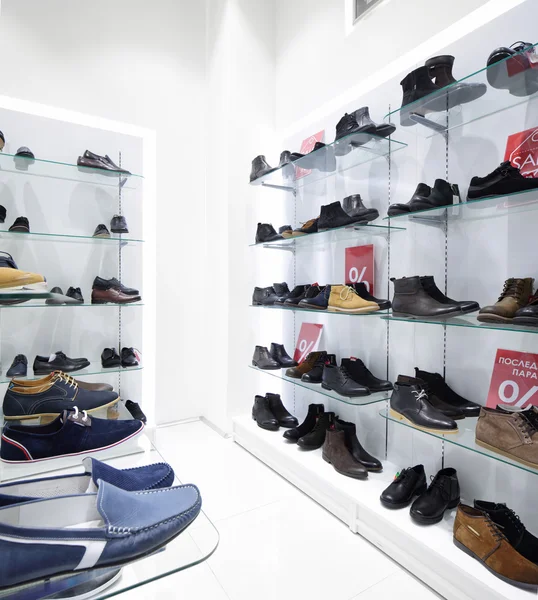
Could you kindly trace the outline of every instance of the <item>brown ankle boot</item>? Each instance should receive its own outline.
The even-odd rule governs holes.
[[[341,474],[350,477],[358,479],[366,479],[368,476],[368,472],[365,466],[361,463],[355,460],[345,444],[345,432],[327,429],[322,451],[322,456],[325,461],[331,464],[336,471]]]
[[[505,323],[511,321],[519,309],[527,305],[533,290],[534,278],[511,278],[505,281],[503,290],[498,300],[495,305],[487,306],[481,309],[477,318],[481,322]]]
[[[297,366],[290,368],[286,369],[286,376],[292,378],[301,379],[302,375],[311,371],[314,367],[317,361],[321,359],[327,353],[324,351],[319,351],[317,352],[312,352],[307,355],[306,359]]]

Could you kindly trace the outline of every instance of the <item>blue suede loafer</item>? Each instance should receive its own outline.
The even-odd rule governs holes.
[[[87,457],[82,460],[85,469],[85,473],[20,481],[0,485],[0,507],[55,496],[63,496],[97,492],[99,479],[127,491],[140,491],[165,488],[172,486],[174,479],[174,472],[171,466],[166,463],[157,463],[150,465],[122,470],[116,469],[94,458]]]
[[[156,490],[133,492],[125,491],[99,480],[97,493],[43,499],[0,508],[0,589],[69,573],[123,565],[152,554],[174,539],[194,521],[201,509],[201,496],[194,484]]]
[[[4,425],[0,448],[0,459],[4,462],[24,463],[40,461],[58,457],[82,455],[111,448],[127,441],[142,433],[145,425],[139,420],[111,420],[89,417],[84,411],[80,412],[76,406],[73,411],[65,411],[50,423],[45,425],[33,426],[15,425],[8,422]]]

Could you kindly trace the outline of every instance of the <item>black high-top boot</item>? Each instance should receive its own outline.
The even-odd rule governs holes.
[[[392,302],[392,308],[394,316],[413,316],[438,318],[444,318],[454,316],[461,315],[461,310],[458,304],[443,304],[437,301],[428,294],[424,289],[420,281],[420,277],[416,276],[402,279],[390,278],[394,285],[394,296]]]
[[[255,349],[252,361],[252,365],[260,369],[265,370],[278,370],[282,368],[280,363],[273,359],[270,354],[268,348],[260,346],[256,346]]]
[[[382,472],[382,463],[377,459],[371,455],[363,448],[358,439],[356,433],[356,425],[351,422],[346,422],[337,418],[336,419],[336,429],[345,432],[345,443],[352,455],[354,459],[358,461],[364,465],[368,471],[377,472]]]
[[[470,102],[477,99],[485,94],[487,90],[486,84],[482,83],[457,83],[452,73],[453,64],[455,59],[453,55],[444,55],[431,58],[424,64],[428,68],[429,76],[439,88],[450,87],[446,92],[448,96],[448,107],[451,108],[460,104]]]
[[[277,431],[279,428],[279,422],[271,410],[269,404],[269,400],[265,397],[256,395],[252,411],[252,417],[257,423],[260,428],[272,431]]]
[[[335,412],[323,412],[318,418],[314,427],[311,432],[298,439],[297,445],[306,450],[312,450],[320,448],[324,444],[327,429],[334,425],[335,421]]]
[[[278,305],[282,305],[289,300],[289,303],[295,303],[294,301],[302,296],[308,287],[304,285],[298,285],[300,286],[295,286],[293,290],[289,292],[289,294],[285,297],[278,297],[273,304]]]
[[[329,229],[341,227],[354,224],[358,221],[357,217],[350,217],[343,209],[340,202],[336,201],[332,203],[321,207],[320,215],[318,223],[318,231],[323,231]]]
[[[419,183],[411,199],[408,203],[396,203],[389,206],[388,213],[388,217],[394,216],[398,216],[403,214],[407,214],[411,212],[411,207],[410,209],[412,203],[419,200],[426,201],[430,195],[432,190],[427,184],[423,183]]]
[[[298,426],[298,420],[287,411],[283,404],[279,394],[267,393],[266,397],[269,403],[269,407],[280,426],[287,428],[293,428]]]
[[[284,305],[291,308],[297,306],[301,300],[308,298],[312,298],[316,296],[320,293],[320,287],[315,285],[305,286],[297,286],[304,288],[301,294],[297,295],[296,296],[295,292],[297,288],[293,291],[291,296],[285,301]]]
[[[275,361],[279,363],[282,368],[287,368],[294,367],[299,364],[289,356],[282,344],[272,343],[270,348],[270,352],[271,356]]]
[[[252,167],[250,177],[250,183],[261,177],[277,169],[270,167],[267,162],[264,155],[260,155],[252,160]]]
[[[336,126],[335,144],[333,145],[336,156],[342,156],[348,154],[353,148],[355,146],[361,145],[367,142],[372,138],[371,134],[361,132],[361,128],[357,122],[354,114],[350,114],[346,113],[341,119]]]
[[[379,217],[379,213],[377,209],[365,207],[361,198],[360,194],[355,194],[344,198],[343,201],[343,209],[350,217],[359,219],[360,223],[364,222],[364,223],[372,221]]]
[[[369,107],[362,107],[352,113],[362,131],[372,134],[379,137],[388,137],[396,130],[395,126],[389,123],[377,124],[372,120],[369,114]]]
[[[322,378],[322,387],[328,390],[332,390],[341,395],[347,397],[357,397],[370,395],[370,390],[366,387],[354,381],[344,366],[338,367],[327,363],[324,367]]]
[[[336,358],[336,354],[324,354],[318,358],[312,370],[302,375],[301,380],[308,383],[320,384],[322,381],[323,370],[325,365],[329,364],[337,366]]]
[[[281,304],[290,296],[290,291],[286,282],[280,283],[273,283],[273,287],[278,298],[275,302]]]
[[[309,404],[308,411],[304,421],[298,426],[292,429],[290,429],[284,432],[283,437],[287,440],[294,443],[300,438],[311,432],[316,424],[318,416],[324,412],[324,404]]]
[[[390,381],[379,379],[373,375],[360,359],[354,358],[342,358],[342,366],[344,366],[354,381],[366,387],[373,393],[384,391],[389,391],[393,389],[393,385]]]
[[[446,109],[446,98],[437,98],[435,93],[439,91],[439,87],[433,83],[429,75],[428,68],[424,66],[416,69],[407,75],[400,83],[403,93],[402,108],[407,107],[409,108],[400,111],[401,126],[411,126],[416,123],[408,118],[411,112],[424,115],[429,111],[442,111]],[[431,95],[431,98],[426,98]]]

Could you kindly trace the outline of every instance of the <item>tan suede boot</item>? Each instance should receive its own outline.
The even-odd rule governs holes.
[[[346,285],[339,285],[337,286],[331,286],[331,291],[328,304],[328,310],[333,312],[358,313],[367,313],[380,310],[377,303],[365,300],[358,295],[354,288]]]

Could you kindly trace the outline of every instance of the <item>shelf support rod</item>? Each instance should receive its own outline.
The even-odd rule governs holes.
[[[423,116],[416,113],[409,113],[409,120],[422,125],[432,130],[437,133],[441,134],[446,140],[448,135],[446,127],[435,122]]]

